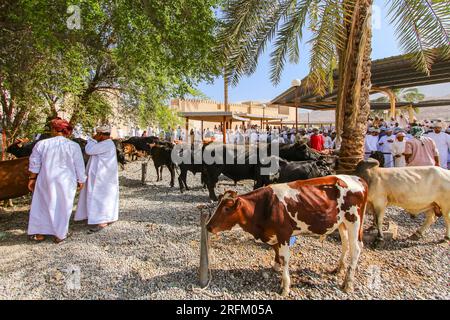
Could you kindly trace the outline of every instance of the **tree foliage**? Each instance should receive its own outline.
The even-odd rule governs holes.
[[[189,94],[200,81],[212,79],[219,71],[211,50],[215,43],[216,19],[213,10],[218,0],[174,0],[168,1],[130,0],[19,0],[0,3],[0,81],[1,121],[10,138],[26,132],[32,122],[38,122],[55,113],[57,107],[70,116],[73,123],[80,123],[87,128],[107,119],[112,110],[108,99],[113,95],[123,105],[124,117],[135,117],[143,113],[153,114],[173,97]],[[68,28],[67,19],[72,16],[66,11],[71,4],[80,7],[81,29]]]

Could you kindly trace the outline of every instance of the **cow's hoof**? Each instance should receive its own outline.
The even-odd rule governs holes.
[[[416,241],[420,240],[422,238],[422,234],[421,236],[420,234],[416,232],[417,233],[412,234],[409,238],[409,240]]]
[[[343,284],[342,288],[343,286],[343,291],[346,293],[352,293],[354,290],[353,282],[349,281],[347,281]]]
[[[345,269],[345,267],[341,267],[341,269],[339,266],[335,268],[327,271],[328,274],[341,275]]]
[[[285,297],[289,296],[290,292],[290,289],[288,288],[282,288],[281,296]]]
[[[280,272],[281,270],[281,265],[279,263],[273,262],[272,267],[273,270],[277,272]]]
[[[385,243],[385,242],[384,238],[376,238],[373,243],[373,247],[378,249],[383,247]]]

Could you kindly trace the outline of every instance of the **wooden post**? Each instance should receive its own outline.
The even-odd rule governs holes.
[[[200,269],[199,267],[200,287],[204,288],[208,285],[209,279],[209,257],[208,253],[209,243],[209,238],[208,233],[206,229],[206,224],[209,218],[209,213],[201,211],[200,222],[201,229],[200,250]]]
[[[226,127],[226,118],[224,115],[223,120],[222,126],[223,140],[223,144],[226,144],[226,130],[225,125]]]
[[[185,129],[186,129],[186,143],[188,139],[187,138],[188,136],[189,138],[189,119],[190,118],[186,117]]]
[[[145,184],[146,180],[147,172],[147,162],[143,163],[142,164],[141,181],[142,184]]]
[[[6,160],[6,147],[7,142],[6,135],[6,129],[4,128],[2,128],[2,146],[1,150],[2,154],[1,155],[1,160]]]

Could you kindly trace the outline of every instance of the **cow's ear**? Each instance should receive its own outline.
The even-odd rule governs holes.
[[[239,209],[241,205],[242,204],[240,199],[238,197],[235,201],[234,207],[235,209]]]

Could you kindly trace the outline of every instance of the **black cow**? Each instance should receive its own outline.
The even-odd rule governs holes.
[[[295,144],[279,144],[279,157],[284,159],[288,161],[297,161],[318,160],[322,156],[307,145],[300,143]]]
[[[131,137],[127,139],[122,141],[122,143],[127,143],[133,145],[136,149],[138,151],[143,151],[147,153],[148,154],[150,154],[151,149],[151,145],[160,143],[160,139],[159,138],[154,136],[149,136],[151,137]]]
[[[295,161],[287,161],[279,158],[279,170],[278,177],[271,183],[285,183],[294,181],[299,180],[304,180],[321,177],[334,174],[333,172],[326,162],[323,160]]]
[[[171,155],[173,147],[173,144],[167,144],[164,143],[160,144],[155,144],[149,145],[150,149],[150,154],[152,158],[156,170],[157,176],[157,181],[162,181],[162,169],[164,165],[169,169],[171,176],[170,186],[172,187],[174,186],[175,170],[175,165],[172,160]]]
[[[384,167],[385,163],[385,161],[384,154],[382,152],[378,151],[372,151],[369,156],[369,158],[374,158],[372,159],[378,160],[379,164],[380,167]]]
[[[270,163],[263,164],[260,158],[261,148],[267,148],[267,152],[262,154],[270,156],[272,151],[270,144],[260,144],[253,150],[247,145],[243,146],[239,145],[225,145],[218,143],[214,143],[202,148],[202,155],[209,154],[217,160],[216,154],[222,154],[222,161],[211,163],[207,163],[204,158],[201,164],[194,164],[192,152],[191,155],[191,164],[179,164],[180,171],[179,182],[181,192],[185,186],[187,189],[186,176],[188,171],[195,173],[202,172],[202,183],[206,183],[209,193],[209,197],[213,200],[217,200],[214,190],[221,174],[236,182],[242,180],[250,179],[254,181],[254,189],[270,183],[272,177],[261,175],[261,169],[270,165]],[[311,160],[318,161],[322,157],[304,144],[297,144],[295,145],[280,145],[279,153],[281,158],[292,160]],[[256,154],[250,154],[251,149]],[[318,172],[320,168],[314,167]],[[237,160],[239,156],[241,161]],[[227,158],[232,161],[226,161]]]
[[[192,145],[190,150],[188,150],[189,153],[190,163],[179,163],[178,168],[180,169],[180,173],[178,177],[179,186],[180,188],[180,192],[184,192],[184,189],[189,190],[187,183],[187,172],[191,172],[195,175],[197,173],[201,173],[201,182],[204,187],[206,186],[204,175],[204,169],[203,162],[195,163],[195,158],[196,158],[202,155],[194,155],[194,152],[202,153],[207,144],[202,146],[202,148],[194,151],[194,145]],[[179,155],[182,157],[184,152],[182,150]]]
[[[216,154],[221,153],[222,155],[222,162],[209,164],[204,161],[203,166],[204,179],[208,189],[210,199],[217,200],[214,189],[219,179],[219,176],[222,174],[235,182],[249,179],[254,181],[254,187],[264,185],[266,181],[264,177],[260,174],[261,168],[271,164],[263,164],[260,158],[261,154],[259,148],[267,146],[264,144],[254,149],[255,154],[251,154],[248,146],[215,144],[211,144],[206,147],[204,153],[211,154],[211,156],[217,159]],[[270,156],[270,147],[266,154]],[[227,159],[233,160],[228,163]]]

